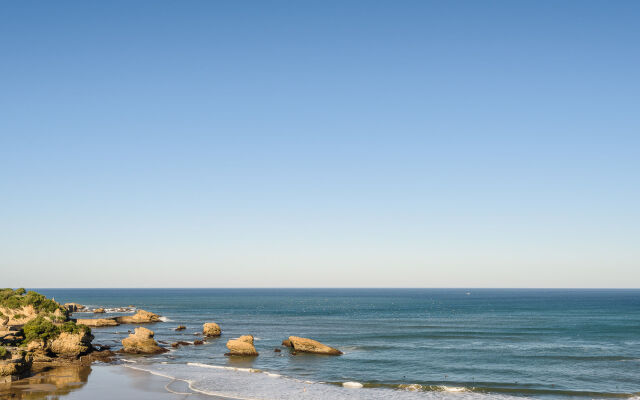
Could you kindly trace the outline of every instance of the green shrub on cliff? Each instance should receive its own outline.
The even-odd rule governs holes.
[[[12,309],[16,309],[31,305],[38,313],[42,312],[53,313],[59,310],[66,316],[67,314],[67,310],[56,302],[39,293],[32,291],[27,291],[22,288],[14,290],[10,288],[0,290],[0,307],[4,307]]]
[[[75,334],[82,333],[91,334],[91,331],[89,327],[83,325],[79,325],[72,321],[67,321],[60,325],[56,325],[48,319],[42,316],[38,316],[23,326],[23,329],[25,338],[22,343],[25,345],[34,340],[40,339],[46,342],[54,339],[64,332]]]
[[[91,334],[91,329],[87,326],[83,325],[79,325],[72,321],[67,321],[60,326],[60,331],[62,332],[66,332],[75,334],[80,333],[84,333]]]
[[[41,316],[38,316],[24,325],[23,328],[25,339],[23,340],[23,344],[26,344],[34,340],[41,339],[45,341],[56,338],[60,333],[60,328],[52,323],[51,321]]]
[[[2,346],[0,346],[0,359],[4,358],[7,354],[8,352],[6,348]]]

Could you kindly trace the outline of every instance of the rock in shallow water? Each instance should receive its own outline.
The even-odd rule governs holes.
[[[115,318],[116,321],[121,324],[128,324],[147,323],[160,322],[160,316],[151,312],[143,310],[138,310],[135,315],[129,316],[120,316]]]
[[[203,334],[206,336],[211,337],[220,336],[221,334],[221,329],[218,324],[211,322],[213,323],[205,323],[203,326]]]
[[[290,336],[289,339],[291,346],[297,352],[311,353],[315,354],[336,355],[340,355],[344,353],[334,348],[330,347],[312,339],[305,338],[293,336]]]
[[[154,332],[144,327],[139,327],[135,329],[135,333],[122,340],[123,352],[135,354],[154,354],[167,352],[168,350],[159,346],[153,338],[154,336]]]
[[[256,356],[259,354],[256,350],[253,344],[254,339],[252,335],[245,335],[236,339],[232,339],[227,342],[226,345],[230,352],[224,355],[237,356]]]

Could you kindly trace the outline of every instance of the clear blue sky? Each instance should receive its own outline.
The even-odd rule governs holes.
[[[295,286],[310,287],[640,287],[640,1],[535,1],[17,1],[0,3],[0,266],[3,286],[52,287],[144,287],[148,286],[249,287]]]

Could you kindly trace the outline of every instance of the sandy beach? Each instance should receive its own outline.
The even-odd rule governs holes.
[[[220,399],[222,398],[199,394],[188,389],[187,383],[166,378],[141,371],[128,368],[122,365],[97,364],[90,367],[60,367],[39,373],[31,377],[10,383],[0,384],[0,399],[26,399],[35,400],[62,397],[69,400],[81,399],[108,400],[116,398],[121,399],[155,400],[202,399]]]

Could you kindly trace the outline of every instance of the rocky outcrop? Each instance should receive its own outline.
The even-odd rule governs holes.
[[[71,313],[79,311],[86,309],[87,308],[83,305],[76,303],[65,303],[63,306]]]
[[[6,326],[16,326],[23,325],[33,319],[37,317],[38,312],[33,305],[27,305],[22,307],[16,308],[0,307],[0,317],[1,315],[0,321],[1,325]]]
[[[40,339],[30,341],[27,345],[27,350],[30,354],[33,360],[41,362],[46,362],[51,360],[49,348],[44,340]]]
[[[209,337],[213,337],[220,336],[221,334],[221,330],[218,324],[213,322],[211,323],[205,323],[203,326],[203,335]]]
[[[77,319],[75,323],[91,327],[117,326],[120,324],[114,319],[110,318],[92,318],[88,319]]]
[[[96,308],[98,309],[94,309],[93,312],[94,313],[105,313],[105,309],[103,308]]]
[[[129,316],[123,316],[115,317],[116,322],[123,324],[130,324],[149,323],[160,322],[160,316],[151,312],[143,310],[138,310],[135,315]]]
[[[281,344],[282,344],[282,346],[288,347],[292,347],[292,345],[289,339],[284,339],[286,340],[283,340]]]
[[[88,331],[81,330],[78,332],[63,332],[50,343],[49,350],[58,356],[77,358],[88,353],[92,350],[91,342],[94,338]]]
[[[7,352],[0,360],[0,383],[9,382],[19,379],[28,374],[31,368],[31,360],[25,352],[16,349],[12,352]]]
[[[122,340],[123,347],[122,351],[126,353],[139,354],[154,354],[167,352],[168,350],[159,346],[154,339],[154,332],[144,327],[139,327],[135,329],[135,333],[131,334],[126,338]]]
[[[193,344],[196,345],[202,345],[205,343],[201,340],[194,340]]]
[[[227,342],[226,346],[231,352],[224,354],[230,356],[256,356],[259,354],[256,350],[253,344],[254,339],[252,335],[245,335],[236,339],[232,339]]]
[[[344,353],[336,349],[323,344],[317,341],[311,339],[293,336],[289,336],[289,340],[293,348],[297,352],[301,352],[317,354],[334,355],[340,355]]]
[[[180,325],[174,330],[177,331],[181,331],[186,329],[186,326],[182,325]]]

